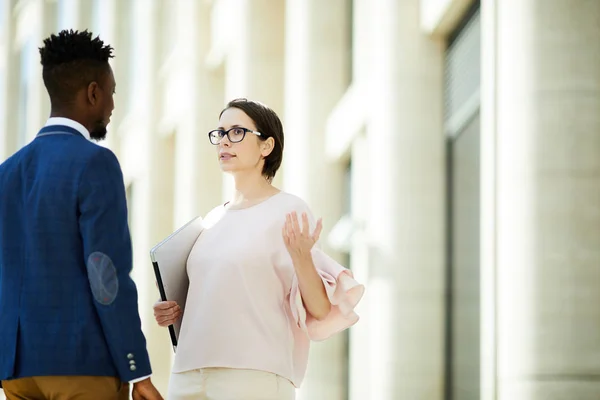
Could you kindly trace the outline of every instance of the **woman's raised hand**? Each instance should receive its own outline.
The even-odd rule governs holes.
[[[286,248],[292,259],[298,259],[309,256],[313,247],[318,240],[322,229],[322,220],[320,219],[317,221],[315,230],[311,233],[310,230],[308,217],[306,213],[302,213],[302,223],[300,223],[296,212],[293,212],[286,215],[286,221],[282,229],[282,234]]]
[[[182,311],[178,304],[174,301],[157,301],[153,306],[155,318],[159,326],[165,327],[171,325],[179,319],[182,315]]]

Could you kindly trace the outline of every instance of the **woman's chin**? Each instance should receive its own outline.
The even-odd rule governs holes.
[[[220,168],[222,172],[230,174],[237,172],[237,168],[231,165],[227,165],[227,163],[220,163]]]

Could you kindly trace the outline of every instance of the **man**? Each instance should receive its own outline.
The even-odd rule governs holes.
[[[132,255],[122,171],[112,151],[86,140],[103,140],[114,106],[115,81],[109,62],[113,49],[87,32],[63,31],[46,39],[40,51],[44,82],[51,100],[51,117],[33,141],[0,165],[0,379],[8,399],[33,400],[47,399],[58,400],[116,400],[129,394],[121,388],[129,382],[133,382],[133,399],[163,399],[150,381],[151,368],[138,312],[136,287],[129,275],[132,267]]]

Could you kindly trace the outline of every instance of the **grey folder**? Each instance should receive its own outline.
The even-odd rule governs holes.
[[[150,254],[158,287],[162,301],[176,301],[181,308],[184,313],[189,283],[186,266],[188,258],[193,246],[204,228],[202,218],[196,217],[173,233],[151,249]],[[182,317],[177,321],[168,327],[174,351],[176,351],[181,325]]]

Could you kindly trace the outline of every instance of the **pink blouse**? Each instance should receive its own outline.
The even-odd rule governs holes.
[[[312,252],[314,263],[323,281],[332,306],[329,316],[320,321],[313,319],[305,310],[292,262],[283,241],[282,230],[287,213],[297,211],[299,218],[304,211],[308,214],[312,230],[315,222],[306,203],[296,196],[282,192],[257,205],[242,210],[228,210],[221,206],[211,211],[204,220],[206,228],[193,247],[187,263],[190,285],[173,370],[178,373],[201,368],[216,367],[259,370],[274,373],[290,380],[296,387],[300,386],[306,370],[310,340],[322,340],[355,324],[359,318],[354,309],[364,293],[364,286],[354,280],[350,271],[340,265],[315,246]]]

